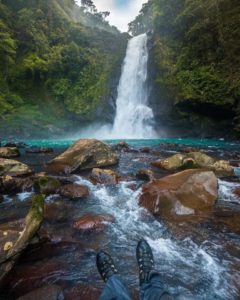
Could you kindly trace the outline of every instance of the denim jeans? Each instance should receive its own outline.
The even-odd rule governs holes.
[[[152,272],[150,275],[149,282],[142,284],[140,288],[139,299],[142,300],[170,300],[174,299],[165,291],[162,283],[161,283],[159,274],[156,272]],[[130,293],[128,289],[123,282],[119,275],[114,275],[109,278],[101,295],[99,300],[132,300]]]

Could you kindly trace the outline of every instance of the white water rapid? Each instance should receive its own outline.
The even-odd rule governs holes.
[[[116,113],[113,125],[109,125],[99,126],[99,124],[93,124],[83,129],[80,133],[80,137],[91,137],[103,139],[148,139],[155,138],[156,136],[153,126],[154,120],[153,111],[148,105],[149,92],[147,86],[147,69],[148,59],[147,34],[142,34],[129,40],[125,58],[122,68],[122,72],[118,87],[118,94],[116,102]]]

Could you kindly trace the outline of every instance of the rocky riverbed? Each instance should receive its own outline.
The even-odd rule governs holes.
[[[135,249],[138,239],[145,237],[153,248],[157,268],[161,274],[163,283],[177,299],[238,299],[240,294],[240,178],[236,175],[240,166],[240,151],[203,147],[193,148],[185,145],[165,144],[148,147],[140,146],[131,146],[123,142],[109,146],[95,140],[80,140],[68,149],[62,148],[30,147],[20,144],[12,144],[0,148],[0,240],[1,286],[0,299],[57,299],[86,300],[97,299],[104,285],[95,266],[95,256],[98,250],[103,248],[112,254],[120,272],[133,292],[133,298],[137,300],[138,280],[138,272],[135,257]],[[41,201],[38,197],[44,200],[44,209],[41,211]],[[34,230],[26,230],[29,223]],[[6,263],[11,265],[11,268],[6,267]],[[36,209],[38,214],[32,213]]]

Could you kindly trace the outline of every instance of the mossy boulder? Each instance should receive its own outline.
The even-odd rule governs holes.
[[[34,183],[34,187],[37,192],[47,195],[54,194],[58,192],[61,186],[61,185],[60,181],[52,177],[48,176],[42,176],[38,178],[37,178]]]
[[[47,172],[57,174],[69,174],[75,172],[93,168],[104,167],[117,164],[119,160],[118,157],[111,148],[106,144],[102,142],[95,139],[81,139],[76,142],[67,150],[65,152],[58,156],[47,164],[46,169]]]
[[[234,168],[231,166],[229,161],[221,160],[217,160],[211,157],[204,153],[200,152],[191,152],[184,154],[176,154],[172,156],[162,160],[158,160],[152,163],[153,166],[164,169],[170,171],[177,171],[181,170],[198,168],[214,171],[216,175],[221,176],[232,176],[234,173]]]
[[[15,147],[0,147],[0,158],[15,158],[20,156],[20,154],[19,150]]]
[[[44,201],[45,199],[43,195],[35,195],[32,199],[32,204],[30,209],[26,217],[24,223],[24,227],[22,231],[22,228],[16,229],[12,234],[9,230],[5,230],[5,235],[8,239],[2,240],[4,242],[0,244],[1,250],[0,263],[0,284],[8,273],[10,272],[18,258],[28,245],[39,229],[41,225],[43,219],[44,205]]]
[[[28,166],[25,164],[15,160],[10,159],[0,158],[0,176],[8,175],[11,176],[17,176],[28,175],[32,173],[32,171],[29,166]]]

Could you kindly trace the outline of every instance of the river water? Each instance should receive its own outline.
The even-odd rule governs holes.
[[[240,242],[239,235],[230,230],[212,216],[198,223],[190,218],[177,224],[154,218],[137,205],[143,182],[136,179],[134,175],[138,169],[149,166],[151,161],[157,158],[158,154],[149,154],[138,151],[141,147],[158,145],[159,141],[131,141],[132,151],[120,154],[120,162],[116,169],[121,175],[131,177],[130,181],[126,181],[114,186],[94,185],[88,180],[86,174],[76,174],[72,180],[77,183],[87,185],[91,191],[91,198],[74,202],[55,195],[47,198],[46,203],[52,208],[40,231],[41,242],[29,247],[11,274],[6,288],[12,295],[19,296],[35,288],[48,284],[55,283],[61,286],[68,299],[98,299],[94,297],[76,298],[71,293],[76,286],[81,290],[84,285],[93,287],[99,292],[104,285],[98,274],[95,264],[95,257],[98,250],[104,249],[110,252],[115,260],[117,267],[130,288],[134,290],[138,290],[138,273],[135,255],[135,250],[138,240],[143,237],[149,242],[153,250],[157,268],[161,275],[165,287],[178,299],[239,299],[240,283]],[[73,221],[87,213],[109,214],[115,217],[115,222],[99,233],[81,234],[72,228]],[[7,216],[13,219],[24,216],[29,206],[29,193],[15,195],[5,195],[5,201],[0,205],[1,213],[0,223],[6,222]],[[231,181],[219,180],[219,201],[223,201],[233,203],[239,207],[240,203],[238,198],[233,194],[233,190],[240,187],[240,180],[236,177]],[[222,141],[208,141],[207,151],[219,157],[230,155],[237,150],[238,143],[229,144]],[[21,158],[40,172],[43,159],[47,161],[51,157],[26,154]],[[56,145],[56,141],[28,141],[32,144]],[[61,151],[68,141],[59,141],[60,148],[56,147],[56,153]],[[170,150],[162,155],[166,156],[175,151]],[[159,173],[158,177],[162,177],[165,173]],[[188,141],[181,140],[182,144]]]

